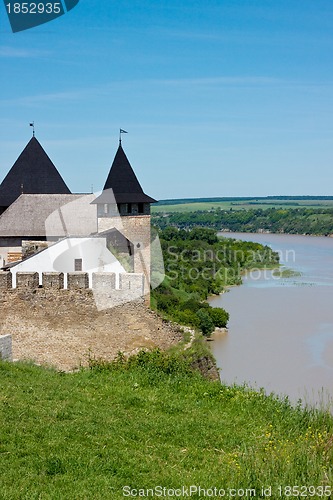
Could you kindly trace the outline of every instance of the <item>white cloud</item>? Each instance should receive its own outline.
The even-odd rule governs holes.
[[[280,84],[284,83],[283,80],[264,76],[221,76],[219,77],[191,78],[177,79],[156,80],[152,80],[153,83],[168,85],[192,85],[196,86],[217,85],[263,85]]]
[[[134,86],[138,89],[150,87],[151,91],[169,87],[172,88],[179,87],[180,90],[192,88],[201,91],[206,88],[237,87],[267,87],[292,88],[304,91],[322,91],[324,87],[331,88],[332,84],[331,82],[300,81],[276,78],[268,76],[245,76],[222,76],[198,78],[190,78],[150,79],[115,81],[111,83],[97,85],[93,85],[89,87],[70,90],[65,90],[57,92],[43,93],[12,98],[5,98],[0,101],[0,105],[5,105],[38,106],[42,106],[48,103],[68,101],[79,101],[88,99],[92,100],[96,98],[106,98],[113,92],[124,91],[125,88],[132,90]]]

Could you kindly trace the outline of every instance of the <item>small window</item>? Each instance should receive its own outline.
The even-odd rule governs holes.
[[[104,204],[104,214],[108,214],[108,204]]]
[[[132,213],[132,205],[133,204],[129,203],[127,205],[127,213],[130,214]]]
[[[75,259],[74,266],[75,264],[74,268],[75,266],[75,271],[82,271],[82,259]]]
[[[144,212],[144,204],[142,203],[138,203],[138,213],[143,214]]]

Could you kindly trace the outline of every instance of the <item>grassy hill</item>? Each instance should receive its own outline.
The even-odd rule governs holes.
[[[126,364],[121,360],[111,365],[95,364],[94,368],[68,374],[26,364],[0,363],[1,390],[0,395],[0,496],[1,500],[44,499],[119,499],[131,489],[191,487],[230,489],[255,491],[258,499],[262,487],[272,486],[273,498],[287,498],[291,495],[278,495],[278,486],[297,485],[321,487],[325,494],[311,497],[329,498],[329,488],[332,484],[333,436],[333,419],[327,412],[292,408],[287,399],[282,400],[242,387],[228,387],[205,379],[199,374],[190,370],[187,363],[176,354],[165,354],[156,351],[136,357]],[[196,493],[191,498],[204,498],[202,494]]]

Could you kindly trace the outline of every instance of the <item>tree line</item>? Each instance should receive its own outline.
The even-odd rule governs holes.
[[[206,228],[196,228],[189,230],[167,227],[159,232],[165,267],[165,278],[161,285],[151,292],[152,306],[166,318],[173,320],[180,324],[192,326],[199,329],[206,335],[210,335],[215,327],[226,327],[230,315],[222,308],[212,308],[205,300],[211,295],[221,293],[227,286],[241,284],[243,272],[254,268],[277,267],[279,259],[278,254],[269,247],[253,242],[244,242],[229,238],[219,238],[215,230]],[[152,272],[154,272],[154,262],[152,262]]]
[[[152,218],[155,225],[162,229],[172,226],[182,229],[189,229],[197,227],[208,227],[220,231],[249,232],[266,232],[313,235],[329,235],[333,234],[333,208],[324,208],[316,209],[303,207],[301,208],[275,208],[234,210],[232,209],[226,210],[219,208],[213,208],[208,211],[198,211],[186,213],[154,214]]]

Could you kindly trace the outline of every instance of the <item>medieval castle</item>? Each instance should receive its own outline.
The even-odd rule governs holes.
[[[102,192],[97,196],[93,194],[73,194],[35,136],[28,143],[0,185],[0,268],[0,289],[40,287],[58,289],[76,289],[91,288],[100,294],[102,307],[107,307],[104,300],[112,291],[116,305],[124,300],[132,300],[139,295],[149,297],[150,271],[150,204],[157,201],[144,193],[123,149],[121,139]]]

